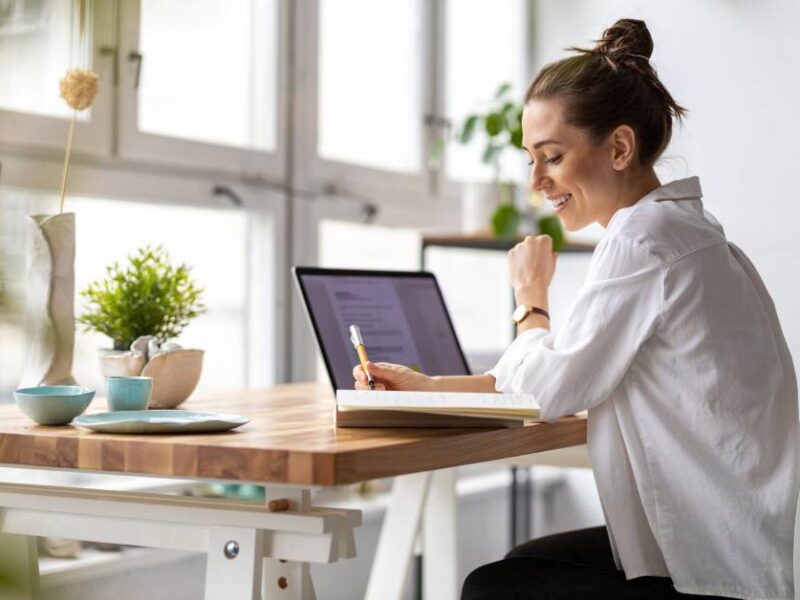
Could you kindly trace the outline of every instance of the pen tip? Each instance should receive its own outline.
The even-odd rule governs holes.
[[[374,391],[376,388],[375,383],[372,381],[369,382],[370,389]]]

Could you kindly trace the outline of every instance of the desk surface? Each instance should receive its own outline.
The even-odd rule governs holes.
[[[333,418],[334,400],[330,390],[310,384],[280,386],[267,390],[219,393],[189,400],[184,408],[240,414],[250,418],[251,422],[233,432],[215,434],[149,435],[100,434],[72,426],[47,427],[35,425],[14,405],[0,406],[0,464],[178,477],[306,485],[335,485],[506,458],[586,443],[586,421],[580,417],[567,417],[553,423],[535,424],[513,429],[335,429]],[[103,400],[98,400],[90,408],[89,413],[104,411]]]

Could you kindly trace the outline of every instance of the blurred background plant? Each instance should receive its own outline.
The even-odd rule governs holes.
[[[115,350],[127,350],[139,336],[153,335],[162,343],[177,338],[192,319],[205,312],[205,307],[200,299],[203,291],[190,276],[191,268],[185,264],[171,265],[168,253],[160,246],[154,247],[144,246],[128,257],[128,266],[122,267],[116,262],[106,268],[106,279],[91,282],[80,295],[88,301],[89,309],[76,320],[84,326],[85,331],[97,331],[111,337]]]
[[[462,144],[470,144],[475,138],[476,132],[480,130],[485,134],[484,148],[482,154],[482,162],[493,168],[495,182],[503,181],[500,158],[506,150],[516,151],[524,154],[522,143],[522,129],[521,122],[523,106],[509,97],[512,87],[510,83],[504,83],[496,90],[491,104],[486,112],[470,114],[466,116],[457,136],[458,141]]]
[[[527,155],[522,144],[522,120],[523,105],[512,97],[512,84],[504,83],[499,86],[486,110],[467,115],[456,135],[457,142],[466,145],[473,144],[478,140],[482,140],[483,146],[481,158],[483,163],[491,166],[494,174],[493,183],[497,200],[490,219],[491,230],[497,237],[512,238],[518,236],[521,225],[527,220],[531,222],[530,229],[552,236],[556,252],[564,246],[564,236],[560,221],[556,215],[537,215],[537,206],[541,204],[540,198],[529,199],[528,203],[522,203],[522,210],[516,201],[519,177],[509,176],[502,172],[502,156],[507,152],[513,152],[526,159]],[[533,193],[523,183],[522,187],[526,196]]]

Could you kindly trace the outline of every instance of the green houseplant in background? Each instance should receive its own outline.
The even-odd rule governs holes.
[[[481,157],[482,162],[492,167],[494,175],[494,185],[498,188],[500,200],[491,217],[492,232],[498,237],[511,238],[516,236],[524,217],[514,201],[515,193],[515,184],[503,180],[500,159],[508,150],[525,157],[525,152],[522,145],[522,126],[521,122],[523,106],[509,96],[513,87],[505,82],[497,90],[488,109],[484,112],[471,114],[465,118],[456,138],[462,144],[472,144],[478,132],[483,132],[484,144]],[[563,246],[564,238],[559,219],[554,215],[541,217],[537,224],[540,231],[552,237],[556,252]]]
[[[191,276],[189,265],[171,263],[167,252],[161,247],[144,246],[129,256],[127,265],[113,264],[107,267],[105,279],[90,283],[80,294],[87,301],[88,309],[76,320],[84,326],[84,330],[101,332],[113,340],[113,350],[100,350],[101,369],[104,376],[148,376],[154,379],[150,406],[154,408],[174,408],[185,400],[196,387],[202,367],[203,351],[198,349],[185,349],[173,342],[193,319],[206,311],[201,299],[202,290]]]
[[[106,267],[106,278],[89,284],[80,294],[87,301],[90,309],[78,318],[85,331],[93,330],[104,334],[113,340],[114,350],[127,350],[136,339],[142,336],[153,336],[162,343],[177,338],[191,320],[206,311],[200,299],[202,292],[190,275],[190,267],[184,264],[174,265],[170,263],[169,256],[161,246],[154,248],[146,246],[128,257],[128,265],[124,267],[116,263]]]

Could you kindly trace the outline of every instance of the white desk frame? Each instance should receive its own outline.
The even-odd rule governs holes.
[[[35,536],[58,537],[205,553],[207,557],[205,600],[315,600],[309,563],[328,563],[355,556],[353,529],[361,524],[361,511],[310,506],[310,489],[280,485],[267,486],[267,500],[286,497],[291,502],[289,511],[274,513],[252,503],[162,494],[99,490],[80,487],[0,483],[0,580],[5,580],[4,600],[35,600],[39,596],[38,557]],[[450,469],[396,477],[365,597],[369,600],[392,600],[400,598],[416,543],[422,544],[425,570],[423,597],[427,600],[455,600],[458,596],[456,530],[455,470]]]
[[[0,578],[8,589],[2,589],[4,600],[35,600],[39,594],[37,549],[34,536],[64,537],[89,541],[126,544],[203,553],[207,554],[206,600],[257,600],[262,599],[315,600],[308,563],[328,563],[355,556],[353,529],[361,523],[361,512],[356,510],[315,507],[310,506],[310,489],[278,486],[268,488],[267,499],[285,498],[290,501],[289,511],[270,512],[264,507],[250,503],[160,494],[124,492],[0,482]]]

